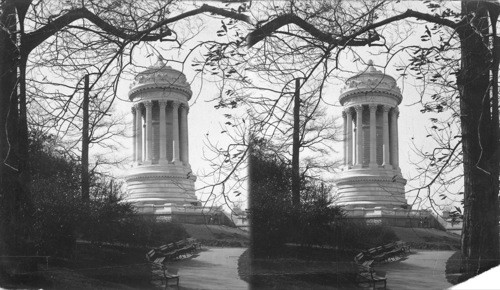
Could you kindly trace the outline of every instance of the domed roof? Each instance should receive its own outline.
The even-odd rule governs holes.
[[[159,57],[157,63],[136,75],[133,82],[130,87],[129,95],[129,99],[132,100],[138,92],[149,90],[161,90],[167,88],[180,91],[186,94],[189,100],[192,95],[192,91],[184,73],[166,65],[161,57]]]
[[[383,93],[397,98],[399,103],[401,102],[402,98],[401,92],[397,85],[396,80],[392,77],[383,73],[375,68],[372,60],[369,60],[367,68],[362,72],[350,78],[346,81],[345,86],[341,90],[341,94],[339,98],[341,104],[346,97],[359,94],[361,95],[365,95],[369,93]]]

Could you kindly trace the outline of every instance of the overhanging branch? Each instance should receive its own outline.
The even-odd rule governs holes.
[[[334,37],[332,34],[323,32],[307,21],[294,14],[285,14],[279,16],[251,32],[247,37],[247,45],[251,47],[276,31],[285,25],[294,24],[298,26],[319,40],[333,45],[340,46],[346,45],[353,46],[360,46],[369,44],[379,39],[378,35],[373,36],[366,39],[357,39],[355,38],[367,32],[391,23],[408,18],[414,18],[428,21],[429,22],[447,26],[454,29],[458,27],[458,24],[452,21],[436,16],[411,10],[410,9],[403,13],[363,27],[350,35],[339,37]]]
[[[115,27],[84,7],[72,10],[37,30],[27,34],[23,39],[23,51],[27,54],[48,38],[54,35],[59,31],[73,22],[85,18],[104,31],[110,34],[126,40],[156,41],[173,33],[168,29],[161,33],[152,35],[149,34],[155,30],[180,20],[196,15],[204,13],[210,13],[246,22],[247,23],[252,23],[251,18],[247,15],[240,13],[219,8],[204,4],[199,8],[180,14],[174,17],[165,19],[157,23],[146,29],[132,33],[126,33],[124,28]]]

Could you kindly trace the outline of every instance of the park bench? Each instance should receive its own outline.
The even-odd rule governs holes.
[[[158,248],[158,251],[162,252],[162,253],[171,251],[171,250],[175,248],[175,247],[174,243],[170,243],[170,244],[163,245]]]
[[[390,251],[399,246],[398,245],[396,242],[393,242],[382,246],[385,251]]]
[[[362,287],[366,285],[366,284],[373,289],[381,288],[386,289],[386,277],[385,273],[377,273],[372,267],[373,260],[368,260],[361,264],[356,264],[358,268],[356,279],[357,284]]]
[[[192,238],[187,238],[187,242],[192,245],[194,245],[197,250],[201,249],[201,243],[197,242],[196,239]]]
[[[394,248],[394,249],[386,253],[387,259],[395,259],[405,254],[405,252],[404,248],[400,247],[396,248]]]
[[[148,261],[153,261],[157,258],[160,257],[161,254],[157,251],[154,249],[151,250],[146,253],[146,257]]]
[[[371,259],[378,263],[397,258],[402,255],[409,252],[410,248],[404,242],[399,241],[393,242],[385,245],[372,248],[361,252],[362,256],[366,259]],[[357,263],[359,259],[355,258],[355,260]]]
[[[364,252],[361,252],[357,255],[356,255],[354,259],[357,264],[362,263],[365,258],[364,254],[362,253]]]
[[[164,257],[160,257],[156,259],[151,263],[151,271],[152,275],[151,280],[158,280],[165,281],[165,287],[167,287],[170,280],[174,280],[176,284],[177,288],[179,285],[179,280],[180,276],[178,274],[178,270],[173,268],[170,268],[166,267],[165,262],[166,258]]]
[[[411,249],[410,250],[410,246],[406,244],[407,243],[400,241],[398,241],[394,243],[397,245],[397,246],[402,248],[405,253],[409,253]]]
[[[197,251],[195,250],[201,249],[201,244],[196,242],[196,240],[191,238],[187,238],[189,239],[181,240],[176,242],[163,245],[150,251],[146,255],[149,261],[152,261],[159,257],[164,257],[167,261],[171,261],[176,260],[182,257],[186,257],[191,254]]]

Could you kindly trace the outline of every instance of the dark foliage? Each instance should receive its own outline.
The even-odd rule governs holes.
[[[398,240],[397,236],[391,228],[380,225],[368,225],[362,222],[357,222],[350,220],[346,220],[333,224],[330,234],[330,244],[342,249],[362,250],[386,244]]]
[[[61,152],[57,151],[57,142],[52,136],[33,131],[30,136],[30,148],[32,179],[31,188],[35,206],[34,233],[33,242],[38,254],[68,257],[73,254],[77,238],[95,243],[108,243],[127,244],[137,246],[155,246],[185,238],[187,234],[181,225],[170,223],[157,223],[154,217],[145,217],[136,215],[130,204],[121,202],[120,194],[116,186],[111,186],[107,180],[102,178],[97,174],[91,175],[91,200],[83,201],[81,197],[80,184],[80,167],[78,163],[69,159]]]
[[[251,239],[252,254],[256,256],[267,256],[280,253],[285,243],[293,243],[305,246],[326,246],[346,250],[359,250],[381,245],[398,240],[396,235],[390,228],[377,225],[371,225],[346,219],[341,208],[333,206],[328,194],[329,188],[325,188],[323,184],[319,184],[306,179],[302,180],[301,193],[301,203],[300,207],[293,207],[291,199],[291,167],[274,152],[267,150],[269,144],[264,140],[254,140],[252,151],[250,155],[250,215],[252,228]]]
[[[343,217],[341,208],[332,207],[323,186],[304,181],[301,190],[302,204],[297,207],[292,205],[291,190],[291,169],[284,159],[280,159],[278,155],[267,150],[269,144],[264,140],[254,140],[250,160],[250,214],[252,229],[251,237],[252,255],[267,255],[271,253],[276,253],[286,242],[299,243],[305,245],[327,244],[331,225]]]
[[[291,171],[289,167],[275,156],[270,155],[266,155],[260,150],[254,150],[250,156],[250,217],[252,230],[251,235],[251,239],[252,253],[258,255],[261,253],[271,252],[278,248],[286,242],[291,220],[293,219],[293,210],[291,202]]]

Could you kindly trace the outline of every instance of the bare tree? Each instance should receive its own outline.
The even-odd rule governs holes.
[[[82,75],[88,73],[100,73],[107,70],[107,66],[118,65],[114,75],[119,76],[127,55],[133,60],[132,50],[142,42],[161,40],[179,44],[177,30],[190,17],[205,13],[212,13],[250,22],[249,17],[240,11],[204,5],[185,11],[174,1],[67,1],[63,3],[59,1],[3,0],[0,7],[0,90],[0,155],[2,161],[0,168],[1,209],[0,246],[2,253],[11,254],[28,252],[26,243],[29,239],[31,205],[29,191],[28,148],[28,95],[33,96],[34,89],[28,94],[29,83],[36,85],[36,77],[33,82],[27,80],[27,69],[32,69],[35,65],[62,77],[65,81],[53,83],[65,87],[70,91],[78,86],[70,82],[82,79]],[[66,103],[70,104],[74,94],[70,92]],[[51,98],[44,89],[41,96]],[[45,85],[50,85],[52,80],[44,81]],[[63,106],[61,112],[66,112],[68,108]],[[117,84],[119,78],[115,78],[113,84]]]
[[[447,155],[455,157],[456,148],[461,145],[464,176],[464,227],[462,237],[462,247],[464,271],[469,275],[482,272],[498,264],[499,259],[498,226],[498,147],[498,38],[496,27],[500,7],[497,2],[462,1],[458,10],[429,1],[427,5],[430,11],[422,12],[409,9],[402,12],[386,9],[387,2],[364,2],[320,1],[314,4],[290,1],[280,6],[271,5],[263,14],[262,19],[246,37],[249,49],[242,48],[241,34],[237,29],[233,36],[234,41],[228,44],[214,42],[210,49],[207,65],[211,71],[215,66],[224,67],[220,72],[225,78],[237,76],[240,80],[240,88],[257,88],[264,93],[254,99],[235,94],[232,88],[226,90],[226,96],[220,98],[221,106],[236,106],[239,102],[252,103],[262,107],[265,102],[270,104],[264,111],[267,118],[272,118],[281,108],[287,112],[288,106],[278,106],[280,98],[267,98],[272,92],[285,96],[271,87],[266,87],[252,82],[250,72],[263,79],[267,78],[270,83],[287,83],[298,76],[293,73],[304,72],[306,79],[315,74],[317,67],[328,67],[329,62],[333,62],[333,70],[339,67],[342,53],[353,47],[369,45],[382,47],[392,56],[396,54],[398,48],[388,41],[385,28],[403,20],[418,19],[420,24],[428,23],[445,28],[446,38],[456,40],[460,49],[460,67],[456,73],[457,77],[456,88],[459,94],[460,104],[458,112],[460,119],[461,143],[450,144]],[[411,61],[417,62],[429,60],[424,53]],[[431,49],[448,49],[450,45],[443,41],[443,46]],[[331,70],[324,69],[323,76],[331,76]],[[220,33],[226,35],[227,23]],[[261,77],[264,71],[269,72]]]

